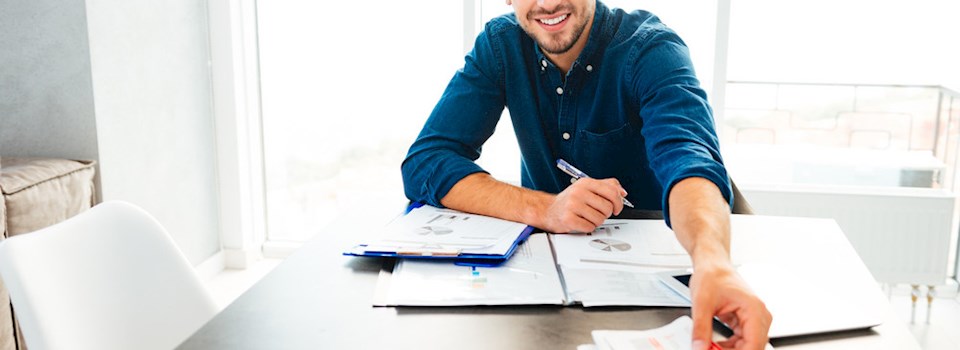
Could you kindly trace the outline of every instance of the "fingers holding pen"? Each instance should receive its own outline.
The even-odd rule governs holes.
[[[622,211],[624,206],[623,199],[626,195],[626,191],[622,187],[618,180],[614,178],[606,179],[579,179],[577,183],[583,182],[586,191],[589,191],[592,196],[593,201],[589,202],[592,207],[605,214],[607,218],[613,215],[619,215]]]
[[[610,201],[614,206],[612,213],[619,215],[624,204],[632,208],[633,206],[626,198],[627,193],[623,188],[619,181],[614,178],[605,178],[607,179],[597,180],[601,183],[590,183],[595,185],[599,184],[602,186],[605,182],[606,190],[601,189],[594,191],[594,193],[598,194]],[[590,179],[588,175],[563,159],[557,159],[557,166],[560,170],[574,178],[575,180]],[[603,208],[595,208],[598,210],[603,211]]]
[[[620,213],[623,208],[622,196],[625,192],[616,179],[604,179],[600,180],[588,178],[581,178],[558,195],[548,210],[548,227],[544,227],[552,232],[591,232],[611,216]]]

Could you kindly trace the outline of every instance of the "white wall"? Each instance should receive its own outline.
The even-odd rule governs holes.
[[[201,1],[161,1],[139,0],[120,1],[88,0],[86,4],[92,78],[103,184],[104,200],[120,199],[135,203],[154,215],[169,232],[194,266],[219,251],[215,146],[207,28],[206,3]]]
[[[0,156],[27,156],[98,160],[97,142],[87,37],[84,1],[37,0],[5,2],[0,6],[0,95]]]

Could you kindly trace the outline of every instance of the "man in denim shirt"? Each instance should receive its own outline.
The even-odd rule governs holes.
[[[712,333],[711,322],[714,315],[733,327],[736,335],[722,345],[742,349],[763,349],[772,317],[735,271],[729,259],[729,215],[732,196],[706,96],[696,79],[686,46],[675,33],[648,12],[613,10],[594,0],[507,0],[516,12],[491,20],[477,39],[464,67],[456,73],[408,154],[402,166],[405,191],[410,200],[522,222],[553,233],[589,232],[623,209],[622,198],[627,196],[640,209],[660,209],[694,262],[696,273],[691,281],[695,349],[706,349]],[[481,146],[492,134],[504,107],[508,107],[522,154],[522,187],[497,181],[473,162],[479,158]],[[592,176],[574,182],[554,165],[563,158]]]

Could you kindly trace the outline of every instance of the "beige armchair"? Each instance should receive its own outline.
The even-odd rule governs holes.
[[[40,229],[67,219],[91,207],[95,199],[94,176],[95,172],[94,161],[79,161],[60,159],[22,158],[0,157],[0,234],[0,240]],[[7,290],[0,280],[0,350],[26,349],[16,323],[14,310],[12,310]]]

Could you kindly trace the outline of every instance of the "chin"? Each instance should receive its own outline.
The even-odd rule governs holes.
[[[572,40],[558,40],[550,38],[545,40],[536,40],[543,51],[552,54],[561,54],[565,53],[571,49],[573,45]]]

